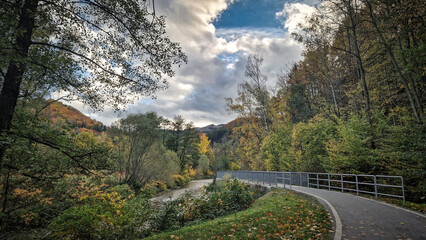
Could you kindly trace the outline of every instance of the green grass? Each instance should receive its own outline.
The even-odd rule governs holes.
[[[324,209],[316,200],[308,199],[290,191],[281,189],[277,189],[272,191],[259,199],[247,210],[196,225],[190,226],[174,231],[155,235],[144,239],[182,239],[186,240],[197,239],[301,239],[328,239],[331,226],[329,214]]]

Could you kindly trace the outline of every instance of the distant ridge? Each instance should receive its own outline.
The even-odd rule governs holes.
[[[224,124],[220,124],[218,125],[212,124],[204,127],[198,128],[195,129],[200,133],[204,133],[207,134],[214,131],[218,129],[227,126]]]

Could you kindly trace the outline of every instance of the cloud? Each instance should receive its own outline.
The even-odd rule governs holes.
[[[282,11],[276,13],[276,17],[279,18],[284,19],[283,25],[290,33],[299,31],[300,25],[302,25],[307,22],[307,18],[316,12],[316,8],[312,6],[307,4],[301,3],[285,3]]]
[[[216,35],[218,38],[222,38],[229,42],[235,41],[236,40],[244,36],[255,36],[261,38],[283,38],[285,33],[284,29],[267,27],[268,28],[258,28],[246,27],[242,27],[240,28],[221,28],[216,30]]]
[[[264,66],[263,71],[269,76],[270,86],[273,86],[277,75],[286,64],[300,60],[303,47],[290,37],[289,31],[295,29],[300,17],[311,11],[307,4],[285,4],[282,10],[277,14],[283,22],[283,28],[224,28],[216,29],[212,22],[233,3],[226,0],[204,0],[200,1],[188,0],[164,0],[155,2],[157,14],[166,15],[166,32],[172,41],[179,42],[189,59],[188,64],[176,69],[176,75],[169,79],[170,87],[163,91],[157,92],[157,99],[142,98],[134,104],[130,105],[128,111],[122,115],[118,116],[109,108],[102,112],[91,112],[88,108],[76,103],[72,104],[83,112],[107,125],[129,113],[141,113],[149,111],[155,111],[160,115],[171,119],[175,115],[181,115],[188,121],[192,121],[197,126],[204,126],[212,123],[217,124],[229,122],[237,116],[228,114],[224,106],[226,97],[236,97],[238,84],[243,82],[246,61],[249,54],[259,54],[264,57]]]

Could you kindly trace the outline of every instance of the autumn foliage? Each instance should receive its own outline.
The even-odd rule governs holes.
[[[96,133],[102,132],[106,130],[106,127],[102,123],[92,119],[83,114],[76,109],[68,105],[66,105],[58,101],[48,100],[47,103],[47,107],[42,110],[42,116],[47,120],[51,122],[55,125],[65,126],[73,128],[77,131],[90,131]]]

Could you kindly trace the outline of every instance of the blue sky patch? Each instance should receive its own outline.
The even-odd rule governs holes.
[[[230,5],[213,23],[216,29],[223,28],[282,28],[282,22],[277,19],[275,15],[277,11],[278,12],[282,10],[285,2],[288,2],[288,0],[238,0]]]

